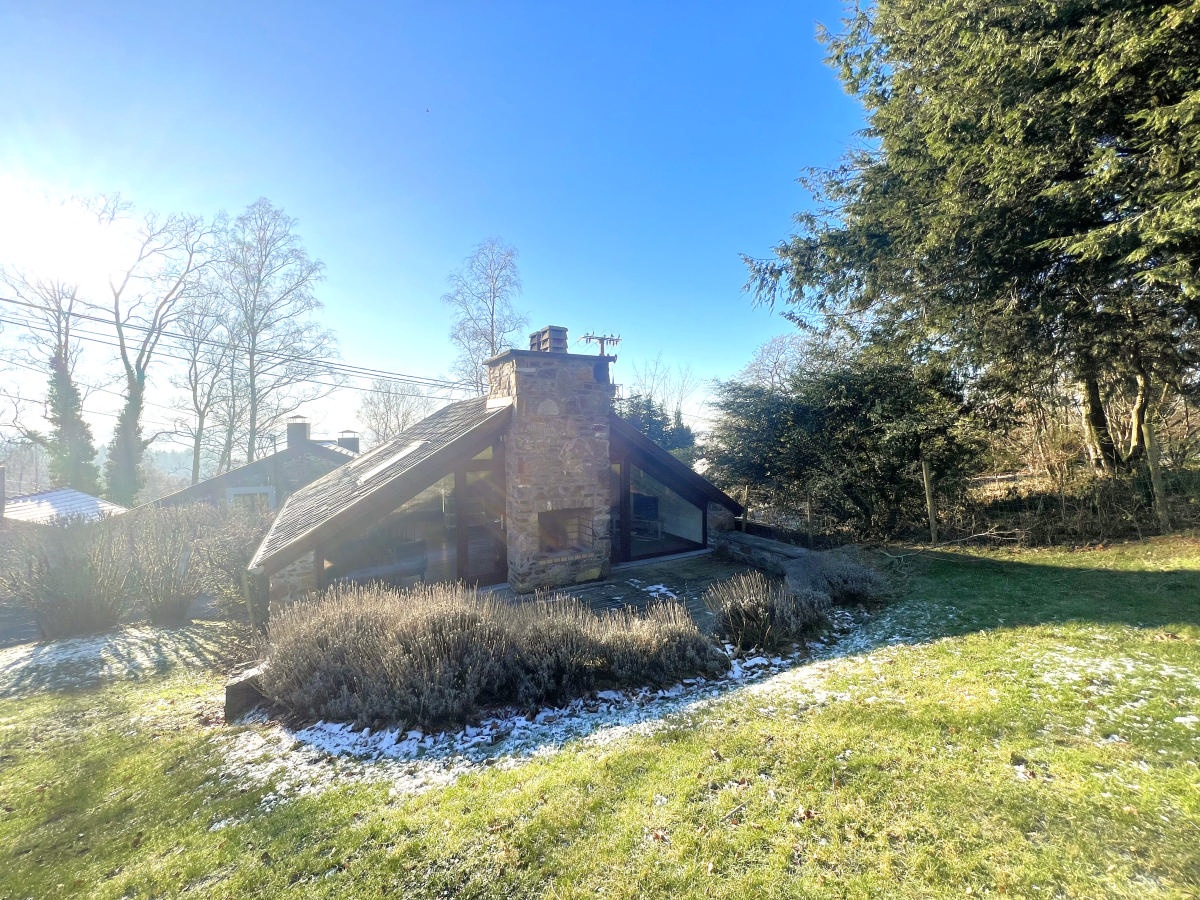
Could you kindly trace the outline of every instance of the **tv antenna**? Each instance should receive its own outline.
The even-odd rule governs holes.
[[[608,335],[587,334],[578,339],[586,342],[599,344],[599,355],[604,356],[605,354],[606,345],[617,345],[621,341],[620,336]]]

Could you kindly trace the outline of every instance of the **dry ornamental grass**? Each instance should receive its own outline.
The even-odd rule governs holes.
[[[598,687],[668,684],[690,676],[720,674],[729,661],[698,629],[682,606],[674,601],[655,603],[643,614],[625,610],[600,615],[590,611],[577,599],[562,595],[545,596],[526,603],[510,603],[459,585],[433,584],[397,591],[380,586],[342,588],[279,612],[271,621],[268,664],[262,678],[265,694],[304,720],[329,719],[368,725],[404,723],[434,726],[466,721],[486,706],[557,704]]]

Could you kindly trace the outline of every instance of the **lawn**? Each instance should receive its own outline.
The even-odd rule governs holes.
[[[889,549],[888,562],[904,594],[787,671],[677,711],[653,727],[608,730],[529,757],[499,751],[484,764],[443,765],[443,778],[405,779],[422,761],[373,763],[324,756],[272,723],[223,726],[218,709],[223,678],[214,656],[80,689],[32,689],[0,703],[0,896],[466,896],[963,897],[1196,897],[1200,890],[1200,540],[1175,537],[1084,551],[918,553]],[[283,759],[305,758],[305,779],[291,765],[263,765],[276,746]],[[254,746],[261,748],[257,767],[242,765]]]

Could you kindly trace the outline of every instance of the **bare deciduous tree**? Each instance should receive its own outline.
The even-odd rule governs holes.
[[[80,346],[74,331],[83,307],[76,286],[55,280],[30,280],[16,272],[0,272],[0,279],[15,296],[8,298],[16,304],[18,319],[26,326],[22,339],[29,348],[22,356],[25,367],[49,372],[45,417],[52,427],[49,433],[22,425],[21,418],[22,399],[18,391],[6,389],[4,393],[13,402],[13,425],[26,439],[43,447],[49,459],[50,476],[55,485],[72,487],[88,493],[98,493],[98,471],[94,461],[96,453],[91,431],[82,414],[82,396],[74,377],[74,368],[79,356]]]
[[[799,332],[792,332],[774,336],[757,348],[751,360],[736,376],[737,381],[753,384],[776,390],[783,390],[807,357],[807,337]]]
[[[696,391],[699,381],[689,366],[672,366],[665,361],[660,353],[653,359],[641,366],[633,365],[633,377],[625,391],[630,399],[637,398],[648,400],[661,407],[668,415],[677,417],[681,414],[683,406]]]
[[[238,410],[222,417],[228,440],[228,458],[233,454],[232,440],[241,426],[246,463],[258,458],[262,438],[302,405],[324,396],[337,387],[337,377],[328,371],[327,362],[336,355],[335,337],[310,317],[322,307],[312,291],[322,276],[323,264],[309,257],[295,231],[296,221],[261,197],[225,230],[215,269],[221,295],[229,307],[235,361],[228,374],[230,400]]]
[[[52,486],[48,456],[44,446],[21,435],[0,437],[0,461],[6,468],[6,492],[12,496],[37,492]]]
[[[176,324],[183,301],[194,290],[209,259],[214,227],[195,215],[174,214],[163,218],[151,212],[144,217],[137,230],[137,247],[132,262],[110,281],[110,314],[116,333],[119,355],[125,378],[125,398],[109,449],[106,471],[108,496],[116,502],[131,506],[141,485],[141,465],[146,447],[154,440],[143,439],[141,423],[148,370],[163,337]],[[109,202],[100,213],[111,228],[121,224],[125,208]]]
[[[364,396],[358,412],[358,419],[366,430],[370,447],[394,438],[430,414],[444,402],[432,396],[418,385],[385,378],[372,380],[369,392]]]
[[[517,250],[497,238],[490,238],[479,245],[450,278],[451,288],[441,299],[451,308],[453,315],[450,339],[459,352],[453,370],[481,394],[486,392],[486,378],[482,368],[483,362],[512,346],[511,336],[528,323],[528,317],[514,308],[513,301],[521,293],[521,281],[516,262]]]
[[[220,409],[229,407],[228,374],[233,362],[234,342],[233,335],[226,321],[226,311],[215,293],[205,293],[189,302],[177,326],[178,342],[185,361],[185,368],[174,380],[174,385],[185,392],[184,408],[190,416],[178,423],[178,431],[190,439],[192,446],[191,484],[196,484],[200,481],[203,455],[210,438],[209,430]]]

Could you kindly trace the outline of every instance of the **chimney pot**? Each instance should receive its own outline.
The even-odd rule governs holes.
[[[286,432],[286,444],[288,449],[299,448],[310,439],[310,423],[304,416],[294,416],[287,419]]]
[[[530,344],[529,348],[531,351],[542,352],[565,353],[569,352],[567,329],[561,326],[547,326],[530,335]]]

